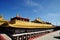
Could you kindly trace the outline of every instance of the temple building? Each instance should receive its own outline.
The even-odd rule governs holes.
[[[0,15],[0,25],[4,24],[4,23],[8,21],[6,20]]]

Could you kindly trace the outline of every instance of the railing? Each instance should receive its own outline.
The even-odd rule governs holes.
[[[51,30],[47,30],[35,32],[26,33],[18,34],[11,35],[13,36],[15,40],[29,40],[27,39],[32,38],[40,35],[50,32],[54,31],[53,30],[52,28]]]

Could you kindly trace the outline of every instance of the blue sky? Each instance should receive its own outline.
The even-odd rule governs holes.
[[[11,17],[15,17],[17,12],[21,17],[26,17],[24,18],[29,17],[30,20],[33,20],[38,17],[42,19],[44,21],[50,22],[55,25],[60,25],[60,0],[0,0],[0,15],[1,13],[6,20],[10,20]]]

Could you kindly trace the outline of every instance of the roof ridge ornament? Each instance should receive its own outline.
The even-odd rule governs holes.
[[[39,18],[36,18],[36,20],[42,22],[41,18],[37,17]]]
[[[16,17],[21,17],[17,14],[19,13],[16,13]]]
[[[0,14],[0,18],[2,18],[2,14]]]

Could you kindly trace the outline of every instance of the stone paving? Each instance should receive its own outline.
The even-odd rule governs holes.
[[[38,37],[33,39],[34,40],[60,40],[60,39],[59,39],[60,37],[60,30],[53,32],[47,34],[43,36]],[[59,38],[55,38],[57,37],[59,36],[59,37]]]

